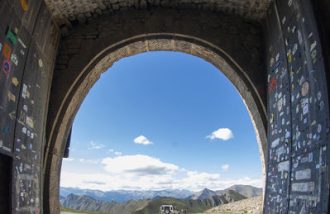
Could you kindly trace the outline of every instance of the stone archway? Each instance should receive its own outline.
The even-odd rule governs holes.
[[[256,130],[261,157],[264,167],[266,148],[266,117],[265,102],[266,80],[260,71],[264,70],[260,50],[260,32],[256,24],[247,22],[242,19],[222,14],[203,13],[198,11],[161,10],[157,11],[133,11],[127,25],[118,25],[114,29],[112,25],[117,22],[122,22],[123,14],[116,14],[73,29],[63,40],[59,53],[53,81],[47,129],[47,147],[45,151],[44,186],[44,206],[45,212],[58,213],[58,197],[59,179],[62,157],[64,152],[66,139],[69,133],[74,117],[87,93],[102,73],[116,61],[132,55],[147,51],[155,51],[159,50],[178,51],[201,57],[214,65],[227,76],[237,89],[242,97],[249,111]],[[222,19],[223,23],[216,26],[208,21],[212,19]],[[246,31],[247,35],[237,34],[238,29]],[[119,34],[113,37],[113,33],[118,33],[121,26],[126,26]],[[104,31],[97,31],[100,27]]]

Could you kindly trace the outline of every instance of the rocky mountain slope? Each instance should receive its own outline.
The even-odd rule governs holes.
[[[247,214],[245,213],[252,214],[262,214],[262,196],[256,196],[258,197],[254,197],[245,199],[228,204],[219,205],[219,206],[210,209],[202,213],[207,214],[220,214],[218,213],[225,214]]]
[[[260,188],[248,185],[234,185],[230,187],[223,190],[219,190],[215,192],[218,194],[222,194],[227,191],[229,190],[233,190],[248,198],[250,197],[254,197],[262,195],[262,188]]]
[[[93,190],[73,188],[69,188],[61,187],[60,190],[60,196],[65,197],[72,193],[76,195],[86,195],[98,200],[110,201],[121,202],[125,202],[131,200],[154,199],[152,198],[159,197],[171,197],[181,199],[187,198],[193,194],[194,193],[188,190],[160,190],[154,191],[150,190],[144,191],[117,190],[111,191],[105,191]]]
[[[153,214],[159,212],[159,207],[163,204],[171,204],[175,206],[178,210],[184,209],[190,212],[202,212],[213,207],[223,204],[229,203],[235,201],[244,199],[245,197],[236,192],[231,190],[221,195],[212,194],[215,192],[207,189],[201,193],[199,198],[195,199],[179,199],[167,197],[157,197],[153,199],[145,200],[131,200],[124,203],[110,202],[95,199],[89,196],[84,195],[80,196],[74,194],[70,194],[62,200],[62,206],[66,208],[83,211],[93,211],[102,213],[115,214],[121,213],[122,214],[128,214],[132,213],[137,214]]]

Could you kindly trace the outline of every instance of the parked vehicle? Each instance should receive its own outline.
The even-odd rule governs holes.
[[[173,205],[161,205],[160,208],[160,214],[175,214],[175,211]]]

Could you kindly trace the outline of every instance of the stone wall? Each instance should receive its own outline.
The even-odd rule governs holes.
[[[269,11],[266,25],[268,34],[267,50],[268,78],[268,146],[267,177],[267,182],[264,213],[327,213],[329,192],[329,111],[327,85],[324,62],[319,34],[310,2],[305,0],[293,0],[291,1],[276,1]]]
[[[43,1],[28,1],[24,0],[18,1],[4,0],[0,0],[0,12],[1,16],[0,25],[0,63],[1,67],[0,76],[0,154],[5,155],[11,159],[12,164],[12,168],[7,176],[11,179],[11,198],[7,199],[13,213],[42,213],[42,174],[43,148],[45,145],[45,126],[48,104],[48,100],[56,52],[59,39],[58,30],[51,20],[51,15],[48,11]]]

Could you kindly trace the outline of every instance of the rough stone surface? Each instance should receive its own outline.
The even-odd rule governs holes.
[[[219,206],[206,211],[202,214],[261,214],[263,210],[263,197],[261,196],[257,196],[259,197],[254,197],[234,202],[227,204],[221,205]]]
[[[70,0],[45,0],[55,19],[59,25],[66,24],[73,21],[85,22],[88,19],[105,14],[132,9],[170,8],[178,8],[195,9],[207,11],[219,11],[242,16],[251,19],[260,19],[265,16],[270,0],[230,0],[232,1],[224,0],[86,0],[82,1]]]

